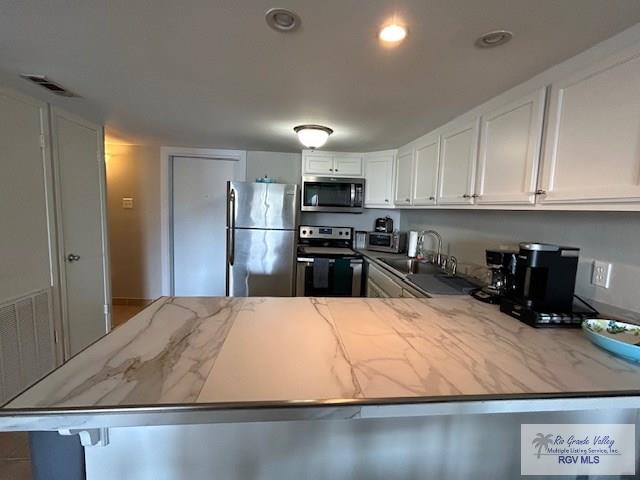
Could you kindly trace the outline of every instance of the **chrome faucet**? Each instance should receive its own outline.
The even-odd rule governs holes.
[[[439,267],[441,264],[442,238],[439,233],[434,230],[427,230],[425,231],[421,231],[419,235],[418,248],[418,254],[424,257],[424,238],[426,235],[430,235],[434,237],[437,241],[437,245],[436,262],[435,262]]]

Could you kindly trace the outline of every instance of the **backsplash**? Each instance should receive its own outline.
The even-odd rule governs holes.
[[[306,225],[325,226],[341,226],[352,227],[356,230],[372,231],[374,227],[375,218],[390,216],[394,223],[394,229],[399,229],[401,226],[401,212],[397,210],[371,209],[365,209],[362,214],[335,213],[315,212],[302,212],[301,223]]]
[[[637,292],[640,281],[640,212],[569,212],[428,210],[405,210],[401,212],[400,230],[414,230],[435,229],[443,236],[443,253],[456,256],[462,264],[478,266],[473,275],[482,277],[485,249],[500,247],[517,247],[518,243],[525,241],[552,243],[580,247],[580,262],[577,276],[576,293],[588,299],[634,312],[640,312],[640,297]],[[594,259],[610,262],[613,266],[610,289],[604,289],[591,284],[592,263]],[[427,248],[433,247],[426,243]]]

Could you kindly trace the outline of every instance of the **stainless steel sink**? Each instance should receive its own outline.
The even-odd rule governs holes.
[[[411,258],[398,259],[388,258],[380,258],[379,260],[393,269],[402,274],[433,274],[442,273],[442,270],[433,264]]]
[[[410,283],[420,288],[428,293],[444,295],[466,295],[478,286],[465,278],[448,274],[434,264],[415,259],[405,258],[400,259],[388,258],[379,258],[379,260],[397,272],[406,275],[406,280]]]

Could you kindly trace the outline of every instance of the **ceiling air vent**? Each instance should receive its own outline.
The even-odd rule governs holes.
[[[47,78],[46,76],[40,75],[26,74],[22,74],[21,77],[25,79],[35,83],[57,95],[67,97],[77,97],[79,96],[69,91],[60,85]]]

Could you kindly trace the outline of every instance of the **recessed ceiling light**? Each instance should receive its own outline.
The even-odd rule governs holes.
[[[394,23],[386,26],[381,29],[379,33],[379,38],[383,41],[389,43],[397,43],[401,41],[406,37],[407,33],[407,29],[402,25]]]
[[[308,148],[314,149],[319,148],[325,144],[328,138],[333,132],[331,128],[319,125],[309,124],[301,125],[294,127],[294,132],[296,132],[301,143]]]
[[[510,40],[513,36],[512,32],[504,30],[496,30],[484,34],[477,39],[474,46],[481,48],[489,48],[498,46],[504,44]]]
[[[293,11],[281,8],[272,8],[266,12],[265,17],[267,24],[273,29],[279,32],[290,32],[296,30],[300,24],[300,17]]]

